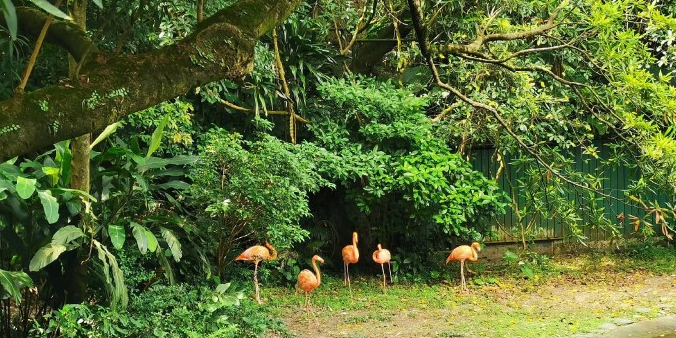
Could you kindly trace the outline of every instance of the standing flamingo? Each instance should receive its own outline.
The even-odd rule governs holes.
[[[358,236],[357,232],[353,232],[352,239],[352,245],[345,246],[342,250],[342,255],[344,263],[344,285],[347,284],[350,288],[351,292],[351,287],[349,273],[349,263],[357,263],[359,258],[359,252],[357,246],[358,240]]]
[[[446,260],[446,265],[451,261],[460,261],[461,271],[461,285],[463,291],[467,291],[467,288],[464,273],[464,266],[465,260],[469,260],[473,262],[477,261],[478,257],[478,252],[482,251],[479,243],[473,242],[471,246],[465,245],[459,246],[452,250],[450,254]]]
[[[298,276],[298,282],[296,290],[297,292],[299,288],[305,292],[306,299],[305,308],[308,309],[309,307],[309,293],[321,284],[321,275],[318,267],[315,262],[324,263],[324,261],[319,255],[314,255],[312,258],[312,265],[315,272],[314,274],[309,270],[306,269],[300,272]]]
[[[384,264],[387,263],[388,265],[388,269],[390,277],[390,282],[392,282],[391,267],[390,261],[391,257],[389,250],[383,249],[381,244],[377,244],[378,250],[374,251],[372,257],[375,262],[381,265],[383,276],[383,287],[386,288],[386,278],[384,272]]]
[[[249,248],[234,259],[237,260],[249,262],[253,262],[255,266],[254,277],[255,288],[256,294],[256,299],[258,303],[262,303],[260,299],[260,293],[258,281],[257,276],[257,271],[258,265],[261,261],[268,260],[277,260],[277,250],[266,241],[265,246],[256,245]]]

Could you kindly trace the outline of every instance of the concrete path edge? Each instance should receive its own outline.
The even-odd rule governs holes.
[[[662,334],[672,333],[676,332],[676,314],[667,316],[623,326],[617,328],[601,334],[589,334],[582,336],[586,338],[623,338],[627,337],[638,338],[649,338],[656,337]]]

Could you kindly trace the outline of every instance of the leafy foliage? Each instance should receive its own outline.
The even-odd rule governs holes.
[[[467,237],[478,237],[480,232],[487,232],[486,223],[491,216],[500,213],[505,205],[505,198],[494,183],[472,169],[470,165],[459,156],[450,152],[441,138],[435,135],[434,127],[424,114],[425,99],[413,95],[405,89],[397,89],[391,84],[357,78],[348,80],[328,80],[319,87],[322,100],[315,103],[311,128],[317,143],[338,155],[338,160],[328,163],[329,175],[348,189],[347,196],[365,214],[382,214],[383,219],[377,221],[381,235],[402,235],[409,240],[439,233]],[[384,214],[373,210],[379,208],[395,211],[397,216],[385,218]],[[412,227],[414,232],[406,233]]]
[[[128,310],[116,310],[94,305],[68,305],[50,315],[50,322],[45,326],[35,325],[32,331],[32,337],[134,337],[150,335],[160,337],[208,337],[215,338],[258,337],[267,330],[280,330],[279,323],[267,319],[256,311],[246,310],[253,305],[243,299],[242,293],[233,290],[229,283],[218,285],[215,289],[199,288],[189,288],[185,286],[159,286],[132,298]]]
[[[194,181],[192,188],[193,202],[200,212],[200,223],[209,228],[203,228],[206,233],[217,234],[216,258],[232,254],[230,250],[237,237],[250,233],[258,242],[267,240],[280,249],[289,248],[307,237],[308,233],[299,226],[300,219],[310,216],[308,204],[308,194],[331,184],[320,176],[322,170],[317,160],[329,156],[326,151],[311,144],[295,145],[284,143],[266,134],[260,134],[256,141],[246,141],[238,134],[215,128],[204,135],[204,145],[200,147],[200,160],[196,165],[192,174]],[[222,269],[219,263],[218,270]]]

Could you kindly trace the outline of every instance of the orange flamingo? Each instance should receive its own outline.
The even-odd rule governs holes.
[[[482,251],[479,243],[473,242],[471,246],[465,245],[460,246],[453,249],[450,254],[446,260],[446,265],[451,261],[459,261],[461,269],[461,285],[463,291],[467,291],[467,288],[464,273],[464,264],[466,259],[473,262],[477,261],[478,257],[478,252]],[[467,270],[469,271],[469,267]]]
[[[378,250],[374,251],[372,257],[375,262],[381,265],[383,276],[383,287],[386,288],[386,278],[384,272],[384,264],[387,263],[388,265],[388,269],[390,277],[390,282],[392,282],[391,267],[390,261],[391,257],[389,250],[383,249],[381,244],[377,244]]]
[[[347,284],[350,288],[351,293],[351,287],[349,273],[349,263],[357,263],[359,258],[359,252],[357,246],[358,240],[358,236],[357,232],[353,232],[352,239],[352,245],[345,246],[342,250],[342,255],[344,263],[344,285]]]
[[[268,260],[277,260],[277,250],[266,241],[265,246],[256,245],[249,248],[234,259],[237,260],[249,262],[253,262],[255,266],[254,277],[255,288],[256,294],[256,299],[258,303],[262,303],[260,299],[260,293],[258,281],[257,276],[257,271],[258,265],[261,261]]]
[[[312,265],[315,272],[314,275],[310,270],[306,269],[300,272],[298,276],[298,283],[296,289],[296,293],[299,288],[305,292],[306,299],[305,308],[308,309],[309,307],[309,293],[321,284],[321,274],[316,262],[323,263],[325,262],[319,255],[314,255],[312,258]]]

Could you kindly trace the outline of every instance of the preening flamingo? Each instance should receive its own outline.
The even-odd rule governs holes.
[[[266,241],[265,246],[256,245],[251,247],[247,249],[237,257],[234,259],[239,261],[253,262],[255,266],[254,277],[255,288],[256,294],[256,299],[258,303],[262,303],[260,299],[260,293],[258,281],[257,276],[257,271],[258,265],[261,261],[268,260],[277,260],[277,250]]]
[[[358,262],[359,256],[359,252],[357,246],[358,240],[358,236],[357,232],[353,232],[352,239],[352,245],[345,246],[342,250],[342,255],[344,263],[344,285],[347,284],[350,288],[351,292],[351,287],[349,273],[349,264],[351,263],[353,264]]]
[[[312,258],[312,265],[315,272],[314,274],[309,270],[306,269],[300,272],[298,276],[298,282],[296,292],[299,288],[305,292],[306,299],[305,308],[309,308],[309,293],[321,284],[321,275],[318,267],[315,262],[324,263],[324,261],[319,255],[314,255]]]
[[[450,254],[446,260],[446,265],[451,261],[459,261],[461,268],[461,285],[463,291],[467,291],[467,288],[464,273],[464,264],[466,259],[473,262],[477,261],[478,257],[478,252],[482,251],[479,243],[473,242],[471,246],[465,245],[459,246],[452,250]]]
[[[388,269],[390,277],[390,282],[392,282],[391,267],[390,261],[391,257],[389,250],[383,249],[381,244],[377,244],[378,250],[374,251],[372,257],[375,262],[381,265],[381,269],[383,274],[383,287],[386,288],[386,278],[384,272],[384,264],[387,263],[388,265]]]

